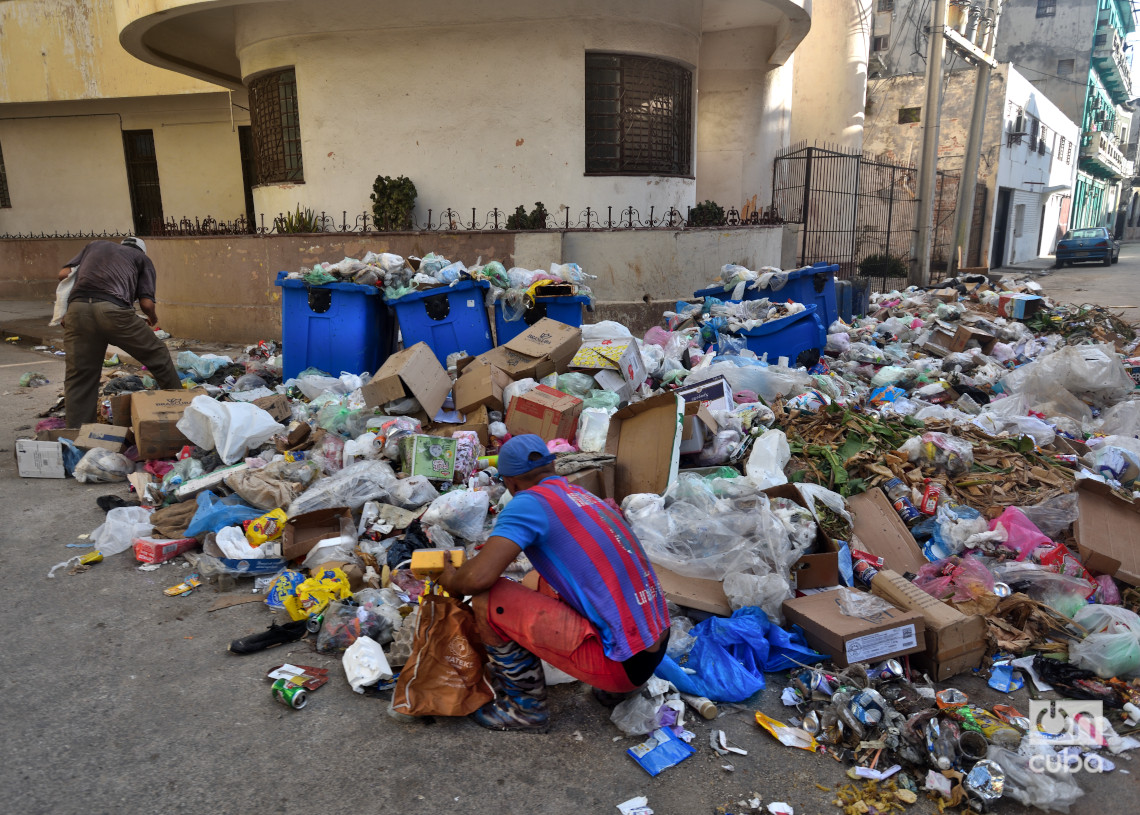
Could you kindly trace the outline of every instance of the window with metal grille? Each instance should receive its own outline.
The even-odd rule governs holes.
[[[1075,64],[1075,59],[1060,59],[1057,64],[1057,74],[1062,77],[1069,76],[1074,72]]]
[[[876,10],[881,13],[893,11],[895,6],[894,0],[878,0]]]
[[[1056,6],[1056,0],[1037,0],[1036,17],[1038,18],[1055,16]]]
[[[249,83],[250,111],[257,184],[304,182],[295,69],[289,68],[258,77]]]
[[[11,202],[10,198],[2,149],[0,149],[0,208],[11,208]]]
[[[585,73],[585,170],[587,174],[643,174],[688,176],[692,174],[692,137],[693,123],[692,72],[684,66],[661,59],[621,54],[587,53]]]

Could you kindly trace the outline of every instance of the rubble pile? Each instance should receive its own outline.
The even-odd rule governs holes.
[[[18,447],[23,475],[130,484],[131,500],[105,495],[106,521],[87,538],[92,548],[56,566],[51,576],[80,574],[103,558],[131,550],[144,569],[189,563],[167,594],[252,588],[281,624],[230,645],[237,654],[311,635],[316,652],[341,656],[347,681],[357,693],[388,694],[409,658],[418,612],[447,556],[457,563],[479,551],[508,495],[496,472],[496,451],[512,434],[535,433],[547,441],[561,475],[620,507],[655,566],[673,614],[669,652],[647,687],[615,708],[612,721],[626,736],[649,738],[628,751],[653,776],[705,747],[695,741],[693,714],[713,719],[719,705],[756,707],[756,696],[771,680],[781,685],[785,717],[754,712],[758,728],[785,746],[830,756],[845,765],[848,780],[828,790],[845,815],[903,810],[925,796],[942,808],[994,809],[1004,798],[1062,813],[1083,793],[1068,764],[1107,771],[1140,745],[1140,546],[1140,406],[1136,333],[1104,307],[1054,304],[1031,282],[970,276],[934,287],[872,294],[865,313],[842,313],[829,272],[726,266],[715,286],[681,302],[641,338],[619,323],[520,319],[539,299],[589,298],[588,277],[576,264],[552,264],[549,272],[370,253],[290,274],[315,288],[338,281],[380,289],[389,303],[473,281],[519,331],[481,351],[437,338],[392,350],[377,371],[322,370],[318,360],[285,378],[281,350],[267,341],[234,356],[177,354],[184,391],[148,391],[145,375],[109,369],[99,424],[69,429],[50,416]],[[282,664],[269,673],[274,699],[298,709],[329,679],[325,668]],[[1010,701],[986,708],[954,685],[961,676],[979,676]],[[709,747],[727,763],[748,752],[711,729]],[[521,556],[508,573],[521,578],[530,568]]]

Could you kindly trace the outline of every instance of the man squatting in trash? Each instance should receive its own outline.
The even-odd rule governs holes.
[[[495,698],[470,716],[488,729],[544,732],[549,728],[543,660],[593,687],[598,700],[610,707],[646,683],[666,653],[670,623],[666,603],[655,573],[638,540],[619,512],[596,496],[558,476],[545,442],[538,435],[528,434],[512,437],[499,452],[498,471],[513,498],[498,516],[491,535],[479,553],[456,570],[448,558],[438,582],[453,596],[471,595],[477,629],[485,647]],[[535,589],[500,575],[524,551],[540,576]]]
[[[108,344],[114,344],[139,361],[155,379],[160,389],[178,389],[182,387],[175,365],[165,344],[156,337],[151,327],[158,325],[155,304],[156,270],[147,255],[144,240],[128,236],[120,245],[100,239],[87,244],[79,254],[65,264],[58,275],[63,281],[74,266],[78,269],[64,319],[66,363],[65,380],[65,406],[67,427],[75,427],[95,421],[104,357]],[[133,303],[137,299],[146,317],[145,323],[136,314]]]

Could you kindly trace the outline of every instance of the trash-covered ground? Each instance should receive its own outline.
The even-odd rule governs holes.
[[[280,618],[279,641],[296,642],[311,625],[315,661],[346,650],[342,668],[301,678],[306,698],[318,702],[323,681],[350,682],[381,698],[408,654],[423,580],[405,567],[415,550],[479,546],[503,497],[493,473],[493,450],[511,432],[545,431],[567,474],[620,505],[660,570],[675,611],[670,655],[645,693],[614,711],[615,756],[633,743],[642,767],[666,773],[695,753],[733,768],[749,745],[722,739],[705,697],[722,710],[756,712],[754,735],[840,763],[824,796],[853,813],[919,802],[1001,809],[1009,799],[1064,811],[1090,772],[1125,772],[1135,740],[1140,625],[1137,621],[1135,521],[1128,488],[1140,472],[1140,441],[1128,358],[1136,345],[1129,328],[1106,311],[1057,308],[1033,295],[970,281],[961,290],[873,295],[868,317],[828,325],[823,355],[804,368],[761,364],[750,354],[748,331],[813,311],[778,298],[679,308],[642,339],[617,326],[541,327],[557,346],[536,356],[523,353],[530,330],[499,358],[447,361],[459,374],[452,400],[464,399],[462,416],[446,403],[453,373],[413,347],[387,371],[345,375],[311,370],[282,383],[276,347],[262,345],[230,359],[179,354],[178,365],[205,394],[136,395],[145,382],[120,369],[107,378],[107,418],[119,425],[76,434],[79,443],[102,442],[66,465],[85,484],[131,480],[133,495],[109,489],[107,521],[74,549],[189,565],[139,567],[173,575],[171,594],[216,590],[220,600],[265,602]],[[1031,721],[1037,697],[1070,700],[1049,709],[1044,733]],[[784,710],[754,711],[765,687],[784,701]],[[142,462],[123,456],[127,414]],[[92,565],[63,561],[55,579],[72,579]],[[975,701],[992,697],[980,682],[1009,695],[1004,706]],[[293,679],[311,663],[296,657],[280,678]],[[721,811],[750,811],[755,798],[746,795]],[[779,802],[760,794],[755,807],[782,812]],[[733,288],[749,270],[725,269]],[[690,698],[671,702],[667,681]],[[818,591],[842,582],[853,590]]]

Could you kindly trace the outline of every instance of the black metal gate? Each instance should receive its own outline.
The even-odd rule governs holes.
[[[772,212],[787,222],[802,224],[799,259],[801,265],[821,262],[839,264],[838,278],[847,279],[859,274],[878,279],[880,290],[903,286],[913,255],[917,210],[917,170],[913,165],[895,164],[840,147],[810,147],[800,144],[781,151],[774,161]],[[937,175],[931,267],[932,282],[942,279],[948,271],[959,174],[940,170]],[[985,202],[984,185],[979,185],[982,193],[975,196],[975,210]]]
[[[164,223],[162,204],[153,131],[149,130],[123,131],[126,166],[135,235],[162,234]]]

